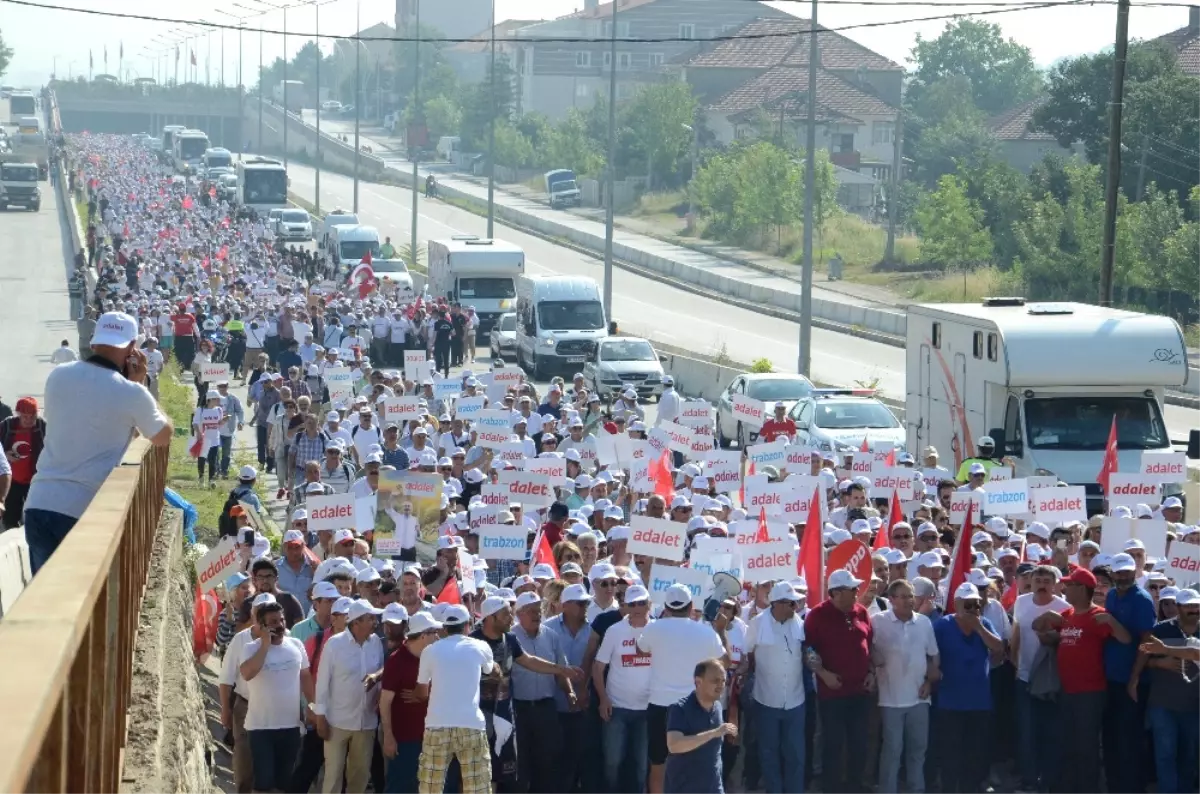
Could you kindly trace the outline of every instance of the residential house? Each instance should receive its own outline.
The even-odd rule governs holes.
[[[1200,77],[1200,7],[1190,6],[1188,25],[1158,37],[1153,40],[1161,42],[1172,48],[1176,53],[1178,63],[1182,71],[1189,75]]]
[[[493,35],[492,29],[486,29],[471,37],[469,41],[455,43],[446,47],[441,53],[463,83],[478,83],[488,77],[492,51],[492,39],[494,35],[497,60],[506,59],[511,63],[516,64],[518,48],[509,40],[520,33],[522,29],[533,24],[537,24],[538,20],[507,20],[497,24]]]
[[[1047,99],[1043,96],[1025,102],[988,120],[985,126],[999,142],[1003,159],[1014,168],[1028,174],[1036,164],[1052,153],[1065,157],[1084,156],[1084,146],[1078,143],[1072,147],[1062,147],[1054,136],[1046,132],[1031,130],[1032,115]]]
[[[422,28],[433,28],[449,39],[467,39],[488,28],[492,21],[492,0],[395,0],[395,26],[397,30],[408,30],[415,22],[419,6],[420,23]]]
[[[829,150],[832,162],[841,168],[880,180],[889,178],[895,155],[895,137],[904,67],[836,32],[817,26],[818,65],[816,86],[816,118],[811,120],[808,113],[810,20],[795,18],[763,17],[748,21],[729,39],[701,47],[683,64],[683,75],[704,104],[708,126],[722,144],[759,134],[764,122],[771,119],[774,132],[803,146],[810,121],[816,124],[817,146]]]
[[[385,67],[391,63],[396,35],[396,29],[385,23],[378,23],[360,31],[355,35],[361,42],[362,49],[359,66],[363,71],[374,70],[377,64],[381,64]],[[340,75],[352,75],[355,67],[356,51],[356,39],[336,39],[334,47],[335,66]]]
[[[556,120],[565,116],[572,108],[587,109],[609,92],[612,63],[612,17],[616,15],[616,67],[618,74],[616,95],[619,102],[632,96],[641,85],[677,78],[679,56],[697,51],[694,42],[729,34],[756,18],[792,19],[787,13],[753,0],[616,0],[601,4],[594,0],[585,0],[585,9],[571,15],[526,26],[515,33],[522,41],[515,44],[513,63],[520,80],[521,108],[527,112],[538,112]],[[564,42],[560,39],[591,39],[595,41]]]

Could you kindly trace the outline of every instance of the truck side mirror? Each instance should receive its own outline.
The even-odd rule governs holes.
[[[1189,459],[1200,459],[1200,429],[1192,429],[1189,434],[1186,454]]]
[[[1002,458],[1008,453],[1004,430],[1001,428],[992,428],[988,434],[995,442],[995,454],[997,458]]]
[[[618,334],[618,323],[614,320],[608,323],[608,335],[614,336]]]

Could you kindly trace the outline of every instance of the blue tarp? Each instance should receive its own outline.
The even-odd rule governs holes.
[[[188,502],[170,488],[164,488],[164,500],[171,506],[183,511],[183,529],[190,545],[196,543],[194,528],[198,518],[198,512],[194,505]]]

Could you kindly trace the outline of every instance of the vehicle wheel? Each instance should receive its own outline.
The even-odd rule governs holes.
[[[719,415],[719,410],[715,423],[715,434],[718,446],[722,449],[728,449],[730,446],[730,440],[726,438],[721,427]]]
[[[532,362],[532,376],[535,381],[540,381],[546,379],[546,372],[545,370],[535,355],[535,356]]]
[[[737,425],[736,433],[737,441],[739,449],[744,450],[746,447],[745,433],[744,428],[740,421]]]

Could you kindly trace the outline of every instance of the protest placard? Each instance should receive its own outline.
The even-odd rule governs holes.
[[[635,514],[630,521],[631,536],[627,546],[627,553],[682,562],[687,541],[687,524]]]
[[[491,383],[487,390],[487,396],[494,403],[501,403],[509,388],[515,389],[523,380],[523,371],[516,367],[502,367],[491,370]]]
[[[679,414],[676,421],[680,424],[690,427],[712,427],[712,406],[704,399],[686,399],[681,401]]]
[[[1133,508],[1140,503],[1156,508],[1161,502],[1161,475],[1149,475],[1137,473],[1112,472],[1109,478],[1109,487],[1106,496],[1109,508],[1121,505]]]
[[[566,475],[566,459],[562,457],[550,456],[552,457],[541,457],[530,459],[525,462],[524,469],[527,473],[544,475],[551,478],[552,483],[562,482]]]
[[[383,405],[384,415],[383,419],[385,423],[394,422],[401,423],[420,418],[424,415],[424,410],[421,405],[421,398],[413,396],[397,397],[385,398]]]
[[[762,401],[740,394],[734,394],[731,399],[733,417],[744,425],[756,429],[761,428],[764,422],[767,409]]]
[[[1030,495],[1027,483],[1024,479],[1008,479],[1006,480],[989,480],[984,486],[983,513],[988,516],[996,515],[1005,516],[1030,513]]]
[[[871,496],[875,498],[891,498],[892,494],[896,493],[901,501],[910,501],[915,499],[915,486],[917,474],[914,469],[876,464],[873,470],[869,476],[872,481]]]
[[[482,500],[486,506],[492,506],[506,509],[512,500],[509,497],[509,485],[489,482],[484,482],[480,494]]]
[[[476,445],[485,448],[497,450],[513,436],[511,424],[512,414],[508,409],[485,409],[477,412],[473,418],[474,425],[476,432]]]
[[[1030,496],[1033,514],[1037,520],[1051,526],[1055,523],[1075,521],[1086,522],[1088,519],[1086,505],[1086,495],[1084,486],[1061,487],[1032,489]]]
[[[1165,574],[1174,581],[1174,585],[1179,588],[1196,589],[1200,588],[1200,545],[1176,542],[1171,545]]]
[[[1123,552],[1125,543],[1132,539],[1138,539],[1144,544],[1146,557],[1156,559],[1166,556],[1166,541],[1167,525],[1164,519],[1142,519],[1107,516],[1102,520],[1101,553],[1113,555]],[[1185,544],[1172,543],[1172,548]]]
[[[745,581],[758,582],[769,580],[789,580],[797,576],[796,553],[792,539],[753,544],[742,547]]]
[[[448,378],[434,377],[434,398],[440,400],[452,400],[460,394],[461,390],[461,380],[455,377]]]
[[[519,502],[526,508],[539,508],[551,506],[555,499],[555,493],[550,477],[540,474],[533,474],[518,470],[508,469],[500,472],[497,478],[500,484],[508,486],[510,501]]]
[[[712,577],[694,569],[656,563],[652,565],[649,590],[652,603],[656,605],[662,605],[668,588],[674,584],[683,584],[692,592],[693,607],[699,609],[712,592],[714,587]]]
[[[431,373],[430,365],[427,361],[427,354],[425,350],[404,350],[403,364],[404,380],[419,384]]]
[[[228,380],[230,372],[230,367],[228,363],[222,362],[205,362],[200,364],[200,381],[206,384],[210,384],[214,388],[217,383]]]
[[[806,445],[800,444],[788,444],[785,448],[785,456],[784,467],[790,475],[809,474],[811,470],[814,451]]]
[[[492,524],[482,525],[478,528],[479,539],[478,544],[479,555],[487,559],[525,560],[527,552],[528,530],[522,525],[511,525]]]
[[[1012,468],[1007,466],[997,466],[989,469],[988,472],[987,482],[998,482],[1012,480],[1014,476]]]
[[[800,477],[790,476],[783,483],[789,487],[785,497],[781,516],[788,524],[803,524],[807,519],[811,510],[814,506],[814,495],[823,494],[824,490],[820,488],[820,481],[818,477],[805,475]],[[815,506],[821,513],[822,520],[825,520],[826,507],[824,497],[817,495]]]
[[[747,458],[749,463],[753,463],[756,469],[769,465],[777,468],[785,468],[787,444],[782,438],[775,441],[749,445],[746,449]]]
[[[663,421],[655,430],[660,431],[666,435],[667,441],[667,447],[673,451],[690,456],[695,432],[690,428],[675,422]]]
[[[704,475],[712,486],[720,493],[730,493],[739,489],[741,482],[741,452],[734,450],[727,450],[711,449],[705,454]]]
[[[1158,477],[1159,483],[1178,483],[1187,481],[1187,458],[1184,452],[1143,452],[1141,456],[1140,474]]]
[[[345,402],[353,399],[353,374],[349,366],[333,366],[324,368],[323,379],[329,392],[330,400],[333,403]]]
[[[356,498],[352,493],[323,496],[312,496],[307,498],[305,505],[308,511],[308,528],[313,532],[325,530],[350,529],[355,528],[355,516]]]
[[[484,408],[486,398],[482,395],[472,396],[474,397],[461,396],[456,399],[454,406],[454,415],[460,419],[471,420],[475,418]]]
[[[602,427],[598,428],[593,438],[595,438],[597,459],[601,466],[611,467],[618,465],[617,434],[612,434]],[[629,436],[624,433],[622,435]]]
[[[982,497],[980,493],[972,491],[964,492],[954,491],[951,496],[950,517],[950,524],[960,526],[966,518],[968,507],[971,507],[972,523],[982,523],[981,511],[982,505]]]
[[[236,539],[230,535],[222,538],[218,544],[196,562],[195,567],[198,583],[202,592],[206,592],[220,585],[239,568],[239,554]]]
[[[507,441],[500,445],[498,452],[493,459],[508,463],[514,467],[520,469],[524,465],[526,449],[524,444],[520,441]]]

